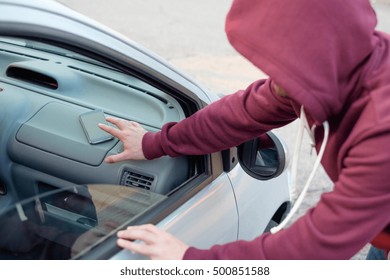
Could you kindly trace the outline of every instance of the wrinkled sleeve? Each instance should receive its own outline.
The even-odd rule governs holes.
[[[172,122],[164,125],[161,131],[155,133],[149,132],[144,136],[142,143],[142,148],[147,159],[151,159],[166,155],[172,156],[189,155],[197,155],[210,153],[226,149],[240,144],[250,139],[260,135],[274,128],[280,127],[287,124],[296,119],[296,115],[294,111],[290,99],[276,95],[271,88],[271,79],[256,81],[246,89],[227,96],[207,106],[181,122],[176,123]]]

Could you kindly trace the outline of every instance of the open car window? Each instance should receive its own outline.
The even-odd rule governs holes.
[[[165,123],[180,121],[193,112],[186,112],[186,98],[178,99],[150,83],[148,79],[142,79],[118,67],[55,44],[28,39],[0,37],[0,128],[1,132],[0,147],[4,156],[0,156],[0,218],[2,237],[0,244],[0,259],[60,259],[79,258],[112,236],[120,229],[130,224],[157,206],[161,208],[162,201],[171,207],[164,215],[171,213],[179,204],[165,202],[189,185],[190,181],[204,172],[205,166],[204,157],[164,157],[151,161],[125,161],[113,164],[104,163],[104,159],[109,155],[120,153],[123,149],[122,143],[115,138],[99,143],[89,143],[80,121],[80,115],[99,109],[107,116],[112,116],[138,122],[148,131],[158,131]],[[190,187],[196,187],[200,181]]]

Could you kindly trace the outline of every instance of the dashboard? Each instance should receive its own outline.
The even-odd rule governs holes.
[[[158,131],[164,123],[184,119],[185,115],[179,103],[169,95],[137,78],[124,73],[106,64],[64,49],[39,42],[7,38],[0,38],[0,181],[0,208],[4,205],[1,201],[6,200],[7,194],[19,199],[24,198],[73,184],[113,184],[145,189],[160,194],[166,194],[187,179],[189,175],[189,166],[188,159],[183,157],[174,158],[164,157],[150,161],[128,161],[112,164],[105,163],[104,158],[109,155],[121,152],[124,147],[117,138],[97,144],[89,144],[79,120],[80,115],[97,109],[103,111],[106,116],[112,116],[139,122],[149,131]]]

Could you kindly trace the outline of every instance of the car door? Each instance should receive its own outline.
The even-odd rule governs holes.
[[[72,193],[68,188],[72,185],[104,184],[104,187],[87,187],[90,194],[99,188],[107,190],[112,184],[121,184],[131,188],[143,188],[136,194],[152,191],[159,193],[150,207],[128,219],[124,218],[115,228],[109,230],[95,242],[84,247],[70,257],[99,259],[110,258],[140,258],[119,250],[115,244],[115,231],[130,224],[153,223],[171,232],[191,245],[205,248],[213,244],[236,240],[238,232],[238,216],[235,198],[230,180],[224,171],[221,153],[202,156],[171,159],[165,157],[149,162],[126,162],[122,164],[108,165],[101,160],[107,155],[121,151],[121,143],[115,140],[91,146],[83,137],[77,118],[82,113],[95,109],[103,109],[107,114],[139,121],[149,130],[156,131],[167,121],[178,121],[191,115],[211,101],[203,89],[159,58],[110,30],[51,1],[0,1],[0,33],[2,37],[0,86],[3,90],[0,99],[2,114],[0,128],[2,132],[0,178],[1,184],[0,209],[5,209],[24,199],[36,206],[44,204],[40,213],[47,219],[53,218],[56,224],[70,220],[65,227],[89,228],[95,217],[72,213],[57,203],[71,200],[73,193],[82,193],[77,186]],[[57,194],[59,189],[67,189],[67,196],[57,196],[54,200],[38,198],[49,193]],[[17,217],[21,219],[21,208],[17,205]],[[129,99],[128,91],[135,93]],[[110,98],[105,97],[110,92]]]

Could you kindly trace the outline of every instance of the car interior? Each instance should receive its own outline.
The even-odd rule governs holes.
[[[122,152],[123,146],[115,137],[91,143],[86,130],[96,130],[97,123],[82,124],[79,117],[98,110],[105,115],[139,122],[147,131],[158,131],[164,123],[180,121],[190,114],[183,100],[178,99],[137,77],[101,61],[53,44],[30,39],[0,37],[0,206],[3,237],[0,243],[0,259],[65,259],[74,258],[113,235],[115,231],[142,215],[174,193],[187,181],[201,171],[200,160],[188,157],[164,157],[150,161],[125,161],[111,165],[104,162],[105,156]],[[12,235],[5,233],[11,228],[15,229]]]

